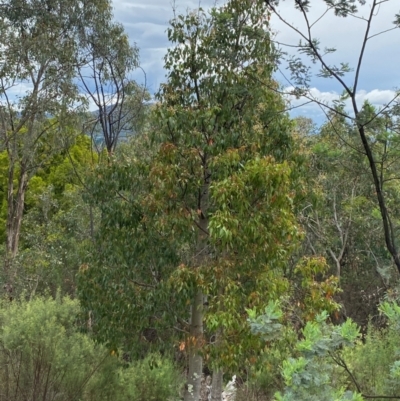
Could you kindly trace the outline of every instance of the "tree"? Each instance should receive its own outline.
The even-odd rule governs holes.
[[[63,294],[74,295],[76,290],[75,285],[75,278],[79,267],[82,263],[85,245],[92,237],[97,217],[89,207],[82,199],[82,195],[85,191],[84,182],[87,171],[91,171],[98,161],[97,154],[92,152],[90,136],[80,134],[71,145],[61,152],[54,154],[50,160],[38,170],[31,180],[26,194],[25,205],[24,223],[21,229],[19,252],[14,261],[14,269],[16,276],[14,283],[14,295],[24,292],[28,294],[38,293],[43,294],[49,292],[55,296],[58,290]]]
[[[343,305],[342,314],[349,316],[366,329],[371,314],[376,315],[380,298],[389,285],[392,277],[398,275],[393,265],[391,256],[385,247],[384,234],[374,188],[371,184],[368,162],[362,153],[362,145],[358,139],[356,128],[341,117],[335,115],[311,135],[306,133],[302,136],[308,156],[310,191],[300,213],[300,217],[306,232],[305,239],[301,253],[307,255],[320,255],[325,256],[341,285],[343,292],[340,298]],[[396,161],[398,156],[396,135],[389,134],[385,129],[385,118],[379,115],[368,128],[367,133],[379,167],[381,176],[385,176],[385,194],[388,207],[394,224],[398,225],[399,215],[395,206],[398,202],[398,169]],[[366,102],[362,110],[373,115],[377,111]]]
[[[91,260],[81,273],[79,295],[85,310],[93,316],[93,330],[101,339],[113,342],[131,337],[134,329],[152,328],[155,337],[164,335],[157,330],[168,322],[185,334],[180,343],[180,349],[186,353],[188,360],[188,378],[184,400],[198,400],[204,355],[214,357],[210,364],[216,373],[214,379],[221,381],[222,369],[231,369],[256,350],[249,330],[243,330],[247,307],[262,308],[269,298],[284,291],[288,287],[282,271],[299,236],[299,231],[293,211],[293,193],[291,164],[295,165],[289,119],[285,113],[282,98],[269,89],[275,61],[272,56],[267,21],[262,17],[266,10],[263,2],[233,0],[223,7],[212,9],[209,15],[200,9],[185,16],[179,15],[171,23],[168,36],[175,46],[166,55],[167,83],[160,88],[151,138],[154,150],[150,157],[141,160],[137,153],[121,163],[102,167],[93,178],[93,202],[99,205],[102,217]],[[214,383],[213,399],[220,399],[220,386]]]
[[[394,16],[393,26],[388,25],[382,32],[374,33],[370,30],[379,8],[387,6],[387,1],[376,0],[355,2],[351,0],[325,0],[326,8],[322,15],[312,20],[310,0],[295,0],[295,8],[304,24],[304,29],[300,28],[279,11],[279,0],[267,1],[268,11],[288,28],[296,33],[300,41],[295,44],[277,44],[284,46],[288,45],[297,49],[299,55],[288,55],[287,61],[291,76],[290,84],[293,89],[290,93],[297,97],[303,97],[307,101],[316,102],[330,119],[335,116],[347,119],[356,130],[361,147],[360,151],[368,162],[371,181],[375,189],[377,202],[382,222],[386,247],[392,258],[395,265],[400,273],[400,255],[398,249],[395,223],[389,206],[385,188],[388,180],[385,173],[381,168],[381,161],[375,151],[368,133],[378,116],[384,116],[389,119],[385,129],[387,133],[396,133],[398,127],[394,113],[397,108],[398,94],[385,106],[366,115],[363,106],[359,104],[357,97],[361,73],[369,41],[386,32],[400,27],[400,13]],[[336,52],[335,48],[322,47],[318,38],[314,36],[315,26],[327,13],[333,13],[337,18],[358,19],[365,23],[365,29],[359,50],[353,76],[350,78],[351,69],[348,63],[341,63],[337,65],[331,65],[328,58],[330,54]],[[315,75],[321,77],[334,79],[344,92],[336,105],[327,103],[315,98],[312,94],[310,83],[314,73],[313,64],[317,65],[319,69]],[[362,12],[366,7],[369,8],[366,18]],[[346,108],[348,102],[351,112]],[[307,64],[305,58],[309,60],[311,64]]]
[[[77,64],[85,63],[87,55],[81,50],[86,31],[98,26],[98,20],[107,21],[111,18],[111,6],[107,0],[77,2],[73,0],[69,1],[48,0],[44,8],[44,2],[37,0],[8,0],[1,3],[2,21],[1,27],[2,53],[0,63],[0,101],[1,147],[8,154],[6,244],[5,273],[8,290],[11,291],[13,278],[12,261],[17,254],[27,187],[31,178],[47,157],[62,146],[65,141],[63,127],[66,120],[71,125],[74,115],[72,111],[81,100],[75,81]]]
[[[79,67],[78,72],[82,89],[88,95],[88,100],[94,103],[95,109],[86,125],[90,131],[93,139],[93,134],[99,132],[103,139],[108,155],[114,151],[120,136],[130,132],[139,127],[145,113],[145,107],[144,102],[150,100],[147,90],[136,83],[131,76],[132,71],[138,67],[138,50],[136,46],[131,46],[122,26],[116,23],[107,20],[100,23],[93,29],[85,33],[85,50],[89,56],[87,62]]]

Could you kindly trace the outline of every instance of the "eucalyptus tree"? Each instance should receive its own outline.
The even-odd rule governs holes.
[[[99,23],[95,28],[85,33],[85,50],[88,56],[87,62],[79,66],[78,72],[80,80],[80,86],[90,102],[96,107],[85,125],[93,137],[97,133],[102,137],[106,149],[109,155],[114,151],[120,136],[128,134],[139,127],[146,110],[145,102],[151,99],[145,87],[138,84],[132,79],[132,72],[139,68],[138,50],[136,46],[129,43],[129,39],[121,24],[106,20]]]
[[[365,214],[374,207],[371,188],[368,184],[368,169],[360,152],[360,148],[351,126],[344,119],[331,116],[331,120],[322,126],[314,135],[304,136],[305,146],[309,153],[309,164],[310,170],[309,179],[313,182],[312,189],[314,196],[310,196],[301,213],[301,219],[306,229],[306,252],[316,255],[325,255],[332,263],[332,269],[339,280],[344,272],[343,270],[348,261],[350,249],[356,240],[360,250],[365,248],[361,244],[370,234],[364,230],[372,223],[368,218],[375,219],[371,214]],[[359,228],[360,218],[364,219],[365,227]],[[342,140],[338,139],[337,134]],[[363,234],[367,234],[366,238]]]
[[[296,36],[295,41],[282,43],[276,37],[277,47],[281,49],[280,53],[286,60],[291,77],[286,77],[292,95],[317,104],[329,119],[334,115],[347,119],[356,129],[361,153],[366,158],[369,168],[371,182],[374,187],[376,200],[381,218],[386,247],[392,258],[395,265],[400,273],[400,254],[398,249],[397,226],[389,206],[385,188],[387,181],[386,173],[380,169],[381,161],[376,153],[368,133],[369,128],[378,116],[393,116],[399,99],[399,94],[395,93],[390,101],[380,109],[375,111],[366,118],[358,97],[362,72],[365,67],[366,56],[370,43],[390,31],[400,32],[400,13],[393,12],[393,17],[380,29],[374,32],[373,27],[380,13],[394,8],[396,0],[358,0],[323,0],[324,8],[319,16],[312,13],[315,3],[308,0],[295,0],[294,5],[297,18],[295,23],[280,7],[283,3],[278,0],[265,0],[268,10],[267,16],[280,23],[286,29]],[[346,18],[348,24],[357,22],[363,25],[360,32],[361,38],[358,49],[352,49],[356,54],[356,60],[353,66],[346,62],[331,64],[331,54],[337,51],[335,47],[322,45],[315,33],[329,13],[338,19],[338,23],[343,29]],[[333,79],[338,84],[339,92],[344,93],[332,104],[317,98],[312,90],[313,80],[317,77]],[[387,127],[388,133],[394,126],[390,123]],[[297,50],[297,54],[290,53],[293,48]]]
[[[362,152],[362,145],[358,140],[356,127],[340,116],[335,115],[311,135],[303,135],[304,146],[308,154],[310,193],[300,211],[300,219],[305,230],[305,236],[301,252],[305,255],[318,255],[325,256],[343,291],[338,297],[343,305],[341,315],[351,317],[365,329],[372,315],[376,315],[376,309],[383,292],[389,288],[392,278],[398,275],[393,266],[392,259],[386,248],[379,210],[375,202],[376,196],[374,188],[370,181],[369,166]],[[385,193],[388,207],[394,224],[399,223],[399,214],[395,205],[399,203],[397,178],[399,170],[397,163],[398,155],[397,136],[389,133],[386,129],[386,118],[378,115],[368,127],[368,135],[377,161],[380,161],[379,169],[385,177]],[[364,114],[374,115],[375,111],[371,105],[365,104],[362,110]],[[299,128],[313,128],[300,121]]]
[[[73,110],[82,100],[75,81],[78,65],[85,62],[87,55],[83,50],[84,41],[87,32],[99,26],[99,20],[107,21],[112,18],[110,1],[106,0],[63,1],[57,0],[4,0],[0,6],[2,17],[0,28],[1,53],[0,60],[0,105],[1,149],[7,152],[8,161],[6,242],[5,272],[8,287],[11,292],[12,284],[12,261],[17,254],[26,193],[30,179],[47,158],[63,145],[71,131],[63,130],[64,122],[68,120],[69,125],[73,124]]]
[[[119,162],[99,167],[92,179],[92,201],[99,206],[102,218],[88,264],[82,267],[79,295],[83,306],[90,316],[92,330],[103,340],[108,340],[112,346],[125,339],[163,339],[166,327],[178,329],[179,348],[187,357],[189,371],[184,400],[198,400],[202,373],[203,356],[207,357],[215,373],[213,400],[221,398],[221,371],[234,368],[257,348],[246,323],[246,307],[262,308],[269,298],[282,294],[288,287],[282,271],[299,237],[299,231],[293,211],[293,185],[295,161],[290,124],[282,98],[270,89],[275,62],[271,48],[265,2],[232,0],[222,7],[206,12],[201,9],[173,18],[167,34],[173,45],[165,57],[167,80],[158,93],[152,129],[149,138],[153,148],[143,156],[138,151]]]

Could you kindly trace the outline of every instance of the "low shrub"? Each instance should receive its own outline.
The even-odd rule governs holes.
[[[171,360],[158,354],[151,354],[142,360],[133,362],[126,368],[121,371],[122,379],[121,384],[127,393],[127,397],[126,401],[170,401],[179,399],[182,386],[184,381],[181,373]]]
[[[88,392],[90,380],[97,380],[107,372],[108,376],[108,384],[118,384],[118,361],[112,358],[105,348],[96,344],[88,337],[76,329],[75,322],[79,309],[79,302],[66,298],[60,299],[44,298],[39,297],[29,301],[22,300],[2,303],[0,309],[0,401],[50,400],[67,401],[77,400],[114,399],[111,397],[107,398],[106,390],[107,386],[97,386],[96,391]],[[109,376],[110,372],[115,372],[114,376]]]

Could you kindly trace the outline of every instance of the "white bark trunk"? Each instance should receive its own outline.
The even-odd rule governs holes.
[[[188,345],[188,353],[189,357],[188,364],[189,369],[188,374],[187,383],[185,388],[184,401],[199,401],[201,394],[201,388],[203,369],[203,360],[199,351],[203,345],[203,329],[204,307],[204,295],[201,288],[197,288],[192,304],[190,330]],[[207,245],[208,237],[208,207],[210,179],[210,173],[208,170],[206,157],[202,161],[204,172],[202,188],[198,195],[198,213],[199,219],[197,225],[197,240],[195,248],[195,257],[194,269],[200,268],[206,264],[209,258]]]
[[[222,400],[223,382],[223,373],[221,369],[216,369],[218,370],[214,370],[212,377],[211,399],[211,401],[220,401]]]
[[[185,390],[184,401],[199,401],[200,397],[203,364],[202,357],[199,353],[199,350],[202,345],[203,337],[203,293],[198,290],[193,302],[191,316],[190,335],[188,348],[189,360],[188,362],[189,368],[187,383]]]

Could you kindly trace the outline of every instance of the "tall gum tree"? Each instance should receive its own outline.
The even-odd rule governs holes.
[[[381,217],[386,247],[400,273],[400,255],[398,247],[397,225],[387,200],[386,187],[389,179],[381,168],[382,164],[370,138],[368,132],[375,119],[380,116],[386,116],[391,121],[387,126],[386,132],[398,133],[397,114],[399,99],[398,92],[382,107],[366,117],[358,97],[358,92],[367,54],[371,41],[375,41],[392,31],[399,35],[400,21],[400,13],[394,13],[381,30],[375,30],[375,23],[382,9],[393,10],[397,2],[393,0],[325,0],[321,2],[325,7],[319,15],[313,12],[315,5],[309,0],[296,0],[293,5],[298,18],[292,23],[292,15],[287,16],[280,0],[265,0],[271,20],[281,23],[282,27],[296,36],[295,41],[282,43],[277,35],[276,43],[281,55],[286,57],[287,65],[290,74],[285,79],[291,89],[289,93],[296,97],[304,99],[306,103],[315,102],[326,115],[328,120],[334,116],[345,118],[356,130],[361,148],[360,152],[368,161],[371,181],[376,193],[376,200]],[[363,25],[360,29],[361,39],[356,51],[356,60],[353,66],[345,61],[331,64],[332,55],[337,49],[329,45],[325,47],[315,33],[330,13],[341,25],[355,21]],[[313,81],[315,77],[330,78],[336,82],[342,95],[333,103],[329,103],[314,96],[312,89]]]
[[[144,157],[137,153],[117,163],[99,168],[92,180],[94,202],[100,207],[102,217],[89,263],[81,268],[79,295],[84,309],[90,314],[92,331],[112,346],[129,338],[145,338],[149,327],[175,326],[180,334],[180,349],[187,356],[188,368],[185,401],[199,400],[204,355],[221,380],[221,371],[232,369],[251,352],[256,352],[246,320],[246,307],[262,309],[271,297],[278,296],[288,289],[282,267],[286,264],[299,236],[299,231],[293,211],[295,159],[290,125],[282,98],[270,89],[275,62],[271,51],[265,2],[249,0],[241,1],[233,0],[222,7],[212,9],[208,14],[200,9],[173,19],[168,34],[173,46],[165,57],[167,80],[158,93],[150,137],[154,152]],[[162,337],[161,331],[154,330],[154,337]],[[221,399],[220,391],[213,394],[214,399]]]
[[[55,0],[41,1],[37,0],[6,0],[0,6],[2,17],[0,32],[2,51],[0,59],[0,128],[1,141],[0,149],[7,151],[8,161],[6,243],[6,253],[4,269],[6,284],[10,292],[12,287],[12,261],[17,255],[26,194],[30,179],[46,158],[62,147],[63,125],[66,120],[71,125],[71,112],[82,100],[75,81],[78,65],[85,64],[89,55],[85,53],[88,32],[92,32],[99,24],[99,20],[108,21],[112,18],[110,1],[104,0],[65,1]],[[55,129],[60,135],[53,135]],[[45,147],[47,153],[41,153]]]

